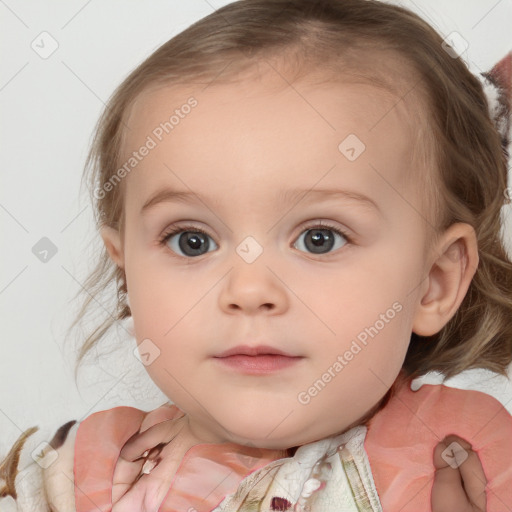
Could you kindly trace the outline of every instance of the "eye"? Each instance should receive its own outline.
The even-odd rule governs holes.
[[[209,234],[201,228],[193,226],[180,226],[178,227],[170,227],[161,237],[159,241],[160,245],[168,247],[181,256],[188,257],[196,257],[207,253],[210,248],[210,239],[214,245],[213,249],[219,248]],[[324,254],[332,251],[333,247],[336,249],[345,245],[344,243],[335,248],[336,242],[336,237],[340,237],[349,243],[351,240],[343,231],[336,227],[320,222],[310,226],[302,232],[306,235],[303,243],[298,245],[303,245],[306,249],[314,254]],[[295,243],[293,246],[303,251],[302,247],[298,247]]]
[[[320,222],[307,228],[303,233],[305,234],[303,245],[314,254],[324,254],[330,251],[334,247],[336,240],[335,241],[336,236],[341,237],[347,242],[350,242],[350,238],[341,230],[333,226],[326,224]],[[300,247],[293,246],[300,249],[301,248]],[[300,241],[300,235],[298,240]],[[336,250],[339,246],[335,248]]]
[[[182,226],[171,228],[164,233],[159,241],[159,244],[168,246],[175,252],[184,257],[191,257],[200,256],[206,253],[210,247],[209,239],[215,244],[215,248],[218,248],[213,240],[205,231],[200,228],[192,226]],[[182,251],[184,254],[179,254],[178,250]]]

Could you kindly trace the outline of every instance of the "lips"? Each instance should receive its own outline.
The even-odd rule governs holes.
[[[214,356],[214,357],[221,358],[240,355],[250,356],[271,355],[278,355],[288,357],[298,357],[270,346],[264,345],[260,345],[253,347],[246,345],[239,345]]]
[[[225,370],[242,374],[255,376],[271,375],[278,371],[283,371],[294,366],[305,358],[302,356],[295,356],[270,346],[262,345],[252,347],[247,345],[241,345],[225,351],[213,357],[217,364]]]

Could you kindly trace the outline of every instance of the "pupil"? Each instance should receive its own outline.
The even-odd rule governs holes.
[[[200,243],[199,237],[195,236],[197,235],[192,235],[188,240],[191,247],[195,249],[199,248],[201,241]]]
[[[306,247],[314,253],[319,254],[328,251],[333,248],[334,241],[333,237],[329,235],[330,231],[329,229],[315,229],[311,231],[311,236],[306,239]],[[311,240],[311,245],[309,243]]]
[[[179,238],[179,244],[180,248],[186,255],[190,256],[201,255],[203,252],[208,250],[209,244],[206,236],[201,233],[193,232],[184,232]],[[200,247],[203,246],[203,249]]]
[[[319,246],[323,245],[324,240],[324,236],[317,231],[313,236],[313,243],[317,246]]]

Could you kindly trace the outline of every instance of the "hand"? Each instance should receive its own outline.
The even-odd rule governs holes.
[[[434,451],[434,465],[436,469],[432,491],[431,500],[432,512],[486,512],[486,494],[485,489],[487,482],[484,471],[477,453],[473,451],[470,443],[455,435],[450,435],[437,445]],[[453,443],[458,443],[449,450],[446,449]]]
[[[134,510],[141,510],[155,512],[160,508],[184,453],[191,445],[185,434],[181,435],[185,418],[162,421],[136,434],[126,442],[121,451],[114,471],[112,493],[112,512],[130,512]]]

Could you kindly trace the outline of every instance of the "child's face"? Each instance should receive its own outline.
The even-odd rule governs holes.
[[[183,89],[163,88],[141,96],[130,115],[123,163],[137,150],[141,159],[125,179],[126,224],[121,259],[124,268],[137,342],[149,353],[147,371],[164,393],[190,416],[190,427],[203,442],[229,441],[271,448],[296,446],[343,431],[370,410],[387,392],[402,366],[424,289],[427,225],[420,211],[420,191],[405,186],[404,177],[411,169],[413,133],[403,103],[373,87],[336,83],[318,86],[299,83],[284,87],[282,77],[271,71],[258,80]],[[300,358],[286,368],[255,375],[228,367],[213,356],[236,346],[265,344]],[[202,228],[209,234],[189,241],[182,232],[160,246],[159,239],[172,224]],[[163,200],[142,211],[143,204],[165,189],[193,194],[186,200]],[[178,109],[180,121],[158,141],[154,131]],[[371,202],[320,193],[316,190],[348,191],[367,196]],[[330,230],[307,232],[321,221],[346,232],[352,242]],[[148,135],[156,143],[142,158],[139,148],[148,142]],[[190,109],[180,109],[193,95],[198,105]]]

